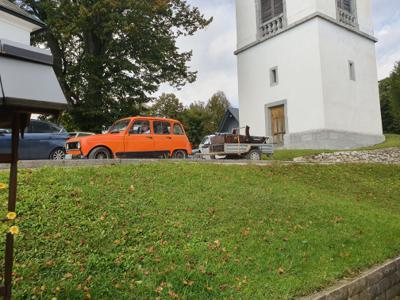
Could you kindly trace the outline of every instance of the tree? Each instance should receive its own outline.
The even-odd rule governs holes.
[[[219,91],[213,95],[209,100],[207,104],[206,108],[210,115],[210,123],[209,123],[207,128],[209,132],[217,132],[219,128],[219,126],[224,116],[226,111],[231,105],[224,92],[220,91]]]
[[[176,96],[175,94],[167,94],[163,93],[155,102],[153,106],[152,106],[150,110],[151,114],[168,118],[176,119],[180,120],[184,111],[184,106]]]
[[[186,132],[193,146],[197,147],[205,136],[211,133],[207,128],[210,122],[211,118],[209,112],[206,108],[205,102],[195,102],[190,105],[184,112],[182,119]]]
[[[381,107],[382,120],[384,132],[393,132],[394,128],[393,129],[394,118],[391,103],[391,97],[390,78],[387,78],[379,82],[380,99]]]
[[[150,95],[158,90],[161,83],[168,83],[177,88],[196,80],[196,72],[191,71],[187,65],[192,56],[192,52],[179,52],[176,41],[181,36],[193,35],[197,31],[206,27],[212,20],[204,17],[196,7],[191,7],[186,0],[148,0],[144,1],[130,0],[79,0],[75,1],[59,0],[14,0],[22,7],[47,23],[49,29],[35,36],[34,43],[43,44],[50,48],[54,57],[54,68],[70,106],[69,110],[73,123],[83,130],[100,131],[103,125],[112,123],[116,119],[123,116],[139,114],[143,104],[151,100]]]
[[[393,71],[389,77],[379,82],[379,86],[381,103],[381,107],[384,131],[390,133],[400,133],[400,63],[397,63]]]
[[[400,62],[398,62],[395,66],[395,67],[390,76],[391,97],[391,104],[396,118],[400,118]],[[398,119],[396,120],[399,121]]]

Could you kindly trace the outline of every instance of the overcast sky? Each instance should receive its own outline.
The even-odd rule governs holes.
[[[185,38],[179,41],[179,48],[186,50],[193,50],[193,58],[190,64],[193,70],[198,70],[198,79],[195,83],[188,85],[177,91],[167,86],[161,88],[160,92],[174,92],[184,104],[188,104],[195,101],[206,101],[214,92],[221,90],[225,92],[233,105],[238,107],[236,64],[236,59],[233,53],[236,49],[235,0],[187,0],[193,5],[198,7],[208,17],[214,17],[214,21],[206,30],[199,32],[193,37]],[[377,47],[377,63],[379,80],[389,75],[396,61],[400,61],[400,0],[372,0],[375,29],[375,35],[379,40]]]

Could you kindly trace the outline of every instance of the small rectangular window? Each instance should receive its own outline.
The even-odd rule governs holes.
[[[354,5],[353,0],[338,0],[338,7],[348,12],[349,13],[353,13],[354,9]]]
[[[261,23],[265,23],[282,14],[283,14],[283,0],[261,0],[260,6],[261,14]]]
[[[353,61],[349,61],[349,68],[350,80],[356,81],[356,78],[355,65]]]
[[[273,86],[278,84],[279,82],[278,72],[278,68],[276,67],[270,69],[270,85]]]

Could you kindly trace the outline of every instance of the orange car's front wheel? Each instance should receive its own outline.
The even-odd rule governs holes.
[[[90,153],[88,157],[90,159],[111,159],[113,158],[111,153],[108,148],[102,147],[98,147],[94,149],[93,149]]]

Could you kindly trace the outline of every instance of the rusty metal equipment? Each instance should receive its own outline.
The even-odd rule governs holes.
[[[217,156],[240,159],[241,158],[246,158],[252,160],[259,160],[263,154],[268,155],[272,155],[274,151],[273,145],[268,137],[259,137],[250,135],[250,127],[246,125],[246,127],[235,129],[232,134],[217,134],[211,138],[211,143],[209,146],[209,153],[196,155],[200,157],[208,157],[214,158]],[[240,135],[240,129],[245,129],[245,135]]]

